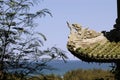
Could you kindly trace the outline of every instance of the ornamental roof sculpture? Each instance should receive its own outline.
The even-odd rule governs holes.
[[[85,28],[78,24],[69,24],[67,21],[67,25],[70,29],[70,33],[68,37],[67,47],[70,52],[74,55],[80,59],[85,61],[88,62],[118,62],[116,61],[120,60],[120,35],[117,33],[120,33],[120,31],[116,29],[114,29],[109,32],[104,31],[100,32],[97,32],[88,28]]]

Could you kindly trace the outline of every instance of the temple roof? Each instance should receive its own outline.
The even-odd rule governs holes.
[[[84,61],[89,62],[115,62],[119,60],[120,60],[120,42],[119,37],[120,35],[118,34],[120,31],[114,29],[109,32],[104,31],[102,32],[97,32],[93,30],[87,29],[89,28],[84,28],[81,26],[77,24],[73,24],[71,25],[68,23],[67,22],[69,29],[70,27],[70,34],[68,38],[67,47],[70,52],[78,58]]]

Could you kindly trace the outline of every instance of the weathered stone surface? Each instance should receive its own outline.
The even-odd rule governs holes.
[[[111,34],[110,34],[106,32],[106,34],[100,33],[102,32],[97,32],[93,30],[88,29],[90,28],[85,28],[78,24],[69,24],[67,21],[67,24],[70,29],[70,34],[68,38],[68,42],[67,45],[68,49],[72,54],[81,59],[88,62],[94,61],[95,62],[114,62],[118,60],[120,60],[120,43],[119,41],[115,42],[116,41],[109,41],[111,40],[115,40],[109,36],[111,36]],[[113,32],[116,33],[114,32],[116,31],[111,31],[110,33],[112,32],[112,36],[113,34]],[[107,35],[107,36],[104,35],[108,34]]]

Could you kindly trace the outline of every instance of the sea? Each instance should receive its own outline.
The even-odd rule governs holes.
[[[50,62],[47,64],[53,68],[55,69],[49,70],[43,70],[42,73],[44,74],[48,74],[46,75],[50,74],[54,74],[57,75],[62,76],[66,73],[73,70],[82,69],[98,69],[109,70],[112,68],[110,66],[112,65],[109,63],[89,63],[78,60],[69,60],[65,61],[61,60],[55,60]]]

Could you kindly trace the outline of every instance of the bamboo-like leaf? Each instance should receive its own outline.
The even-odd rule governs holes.
[[[41,37],[42,35],[42,37],[46,42],[47,39],[44,34],[40,33],[38,33]]]
[[[62,58],[67,59],[68,58],[65,54],[66,52],[58,48],[54,47],[53,48],[52,46],[51,51],[53,51],[57,54]]]
[[[52,15],[48,9],[43,9],[43,12],[49,14],[52,18]]]
[[[5,1],[1,0],[0,1],[0,3],[3,3]]]
[[[25,35],[26,34],[32,35],[29,31],[25,30],[23,31]]]
[[[24,28],[17,27],[13,27],[13,29],[20,30],[20,31],[24,31]]]
[[[35,41],[34,45],[32,42],[28,47],[28,49],[40,46],[39,42]]]
[[[6,15],[8,17],[14,17],[16,13],[14,12],[7,12]]]
[[[22,52],[25,53],[31,53],[35,51],[32,50],[28,51],[30,50],[26,50]]]
[[[43,53],[51,53],[51,51],[49,49],[48,47],[48,49],[43,51]]]
[[[16,41],[12,39],[8,39],[8,42],[15,44],[18,43]]]
[[[30,8],[28,4],[23,4],[22,3],[21,8],[24,12],[25,9],[25,11],[30,10]]]
[[[38,10],[40,11],[36,12],[36,16],[43,17],[41,16],[46,16],[46,13],[50,15],[52,18],[52,15],[49,11],[48,9],[41,9],[43,10]]]
[[[25,14],[25,15],[30,18],[34,18],[35,16],[36,15],[32,13],[29,13]]]

